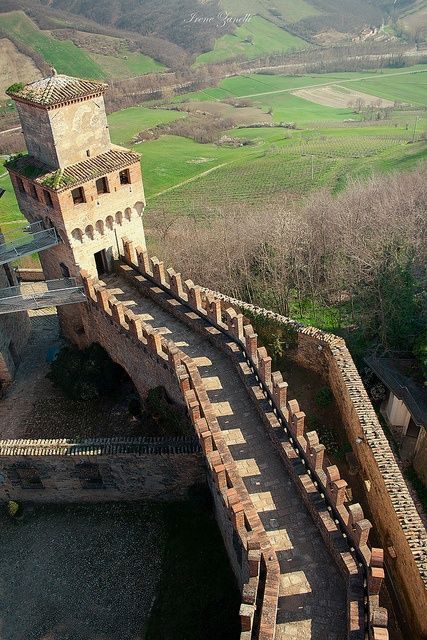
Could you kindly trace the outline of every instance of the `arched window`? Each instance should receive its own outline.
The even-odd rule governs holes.
[[[139,201],[134,204],[134,207],[137,212],[139,216],[141,216],[143,212],[145,207],[145,203]]]
[[[104,235],[104,223],[102,220],[98,220],[95,226],[97,231],[100,235]]]
[[[88,225],[85,230],[85,233],[88,238],[92,240],[94,239],[94,229],[92,225]]]
[[[125,216],[126,220],[130,221],[131,219],[132,213],[130,208],[128,206],[125,210]]]
[[[106,218],[106,225],[108,229],[112,230],[114,226],[114,219],[111,215]]]
[[[73,239],[77,241],[82,242],[83,240],[83,234],[81,229],[77,228],[71,232],[71,234]]]
[[[115,214],[115,218],[116,224],[121,225],[122,225],[123,217],[123,213],[120,211],[119,211]]]

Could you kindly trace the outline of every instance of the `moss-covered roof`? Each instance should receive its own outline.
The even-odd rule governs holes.
[[[104,93],[107,87],[104,83],[72,77],[54,72],[52,76],[35,81],[26,85],[17,83],[8,88],[6,92],[9,96],[16,100],[34,104],[45,107],[56,106],[75,99],[97,95]]]
[[[116,148],[107,152],[73,165],[54,171],[31,156],[27,155],[21,155],[11,159],[5,164],[6,168],[30,179],[44,187],[56,191],[61,191],[72,186],[77,186],[94,179],[104,176],[113,171],[122,169],[140,161],[140,154]]]

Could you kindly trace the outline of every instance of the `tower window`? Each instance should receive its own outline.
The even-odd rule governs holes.
[[[90,157],[91,155],[90,149],[87,149],[86,152],[87,157]]]
[[[78,204],[86,202],[85,201],[84,191],[82,187],[79,187],[72,190],[71,193],[73,200],[74,205]]]
[[[123,185],[130,184],[130,173],[128,169],[126,169],[119,172],[120,182]]]
[[[108,186],[108,182],[106,178],[107,177],[103,177],[96,180],[96,186],[98,195],[106,193],[110,192],[109,191]]]
[[[25,189],[24,184],[21,178],[19,177],[16,178],[17,182],[18,188],[20,192],[25,193]]]
[[[31,197],[32,197],[37,200],[39,199],[38,196],[37,191],[34,185],[32,184],[30,184],[30,193]]]
[[[52,207],[53,207],[53,203],[51,195],[47,190],[44,190],[44,198],[47,206]]]

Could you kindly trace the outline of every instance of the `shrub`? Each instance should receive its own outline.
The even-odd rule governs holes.
[[[192,432],[183,410],[174,403],[169,400],[163,387],[156,387],[148,392],[147,397],[143,403],[142,423],[153,423],[154,431],[159,435],[186,435]]]
[[[331,389],[328,387],[322,387],[318,392],[315,399],[316,403],[319,407],[325,408],[331,405],[333,401],[333,395]]]
[[[413,352],[415,356],[419,361],[422,372],[425,382],[427,382],[427,331],[419,336],[416,340],[414,345]]]
[[[96,343],[81,351],[73,346],[67,346],[60,351],[52,364],[48,377],[66,396],[74,400],[81,401],[91,400],[112,394],[117,387],[122,375],[122,369],[113,362],[103,348]]]

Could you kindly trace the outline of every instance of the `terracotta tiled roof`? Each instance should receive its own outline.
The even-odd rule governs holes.
[[[102,93],[106,90],[107,85],[103,83],[90,80],[86,80],[55,73],[52,76],[35,81],[24,86],[19,84],[12,85],[7,91],[7,94],[18,101],[23,101],[47,107],[51,106],[55,106],[74,99],[86,97]]]
[[[140,161],[140,155],[126,150],[116,149],[112,149],[106,153],[95,156],[77,164],[68,166],[62,170],[53,171],[35,159],[31,156],[24,156],[16,158],[5,164],[7,168],[32,180],[36,183],[55,191],[62,191],[72,186],[76,186],[105,175],[115,170],[119,170]]]

